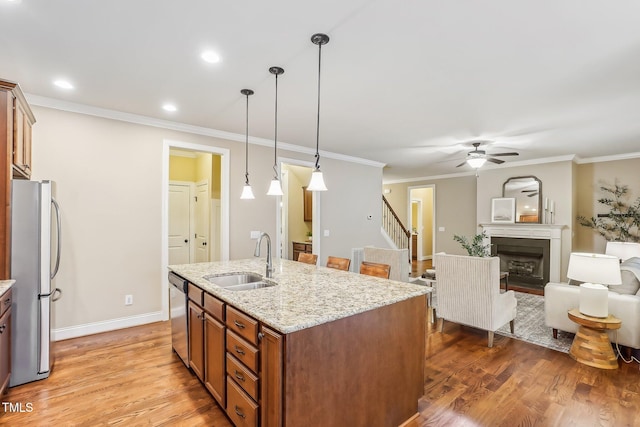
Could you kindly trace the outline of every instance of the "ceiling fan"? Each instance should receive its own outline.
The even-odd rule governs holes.
[[[485,150],[480,150],[479,147],[483,142],[477,141],[471,144],[475,149],[467,153],[467,156],[465,161],[457,165],[456,167],[460,167],[468,163],[472,168],[477,169],[484,165],[485,162],[488,161],[493,163],[498,164],[504,163],[504,160],[494,158],[500,156],[516,156],[520,154],[516,152],[495,153],[488,156]]]

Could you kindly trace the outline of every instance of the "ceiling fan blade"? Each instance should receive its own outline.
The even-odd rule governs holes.
[[[493,163],[497,164],[501,164],[505,162],[504,160],[496,159],[491,157],[487,157],[486,160]]]
[[[537,190],[532,189],[530,190],[521,190],[522,193],[531,193],[533,192],[537,193],[539,191]]]
[[[536,192],[534,193],[528,194],[527,197],[533,197],[538,195],[540,193]]]
[[[456,167],[460,167],[465,165],[467,163],[466,160],[465,161],[457,165]]]
[[[503,153],[492,153],[491,156],[517,156],[520,154],[517,152],[507,152]]]

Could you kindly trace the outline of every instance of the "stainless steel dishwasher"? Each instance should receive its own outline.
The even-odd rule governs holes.
[[[188,283],[186,280],[172,272],[170,272],[168,277],[169,281],[169,303],[171,326],[172,346],[174,350],[182,360],[187,367],[189,367],[188,319],[187,309],[188,289]]]

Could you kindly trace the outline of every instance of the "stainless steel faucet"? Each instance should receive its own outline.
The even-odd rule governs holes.
[[[271,245],[271,241],[270,237],[266,232],[262,232],[260,235],[255,248],[254,254],[255,258],[260,256],[260,246],[263,238],[266,237],[267,239],[267,249],[266,272],[265,277],[270,278],[272,277],[273,268],[272,266]]]

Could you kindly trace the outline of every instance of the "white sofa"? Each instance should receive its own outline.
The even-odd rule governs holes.
[[[611,342],[640,350],[640,290],[633,291],[633,286],[639,285],[630,283],[637,280],[632,272],[634,259],[636,264],[640,263],[640,259],[634,258],[623,263],[621,268],[623,275],[623,285],[619,287],[611,287],[617,291],[609,291],[608,296],[609,313],[623,321],[619,330],[609,332]],[[557,338],[557,330],[575,333],[578,329],[578,325],[569,319],[567,313],[570,309],[579,307],[579,286],[565,283],[548,283],[545,287],[544,293],[545,313],[545,324],[552,329],[553,335]],[[629,293],[618,293],[623,291]]]

